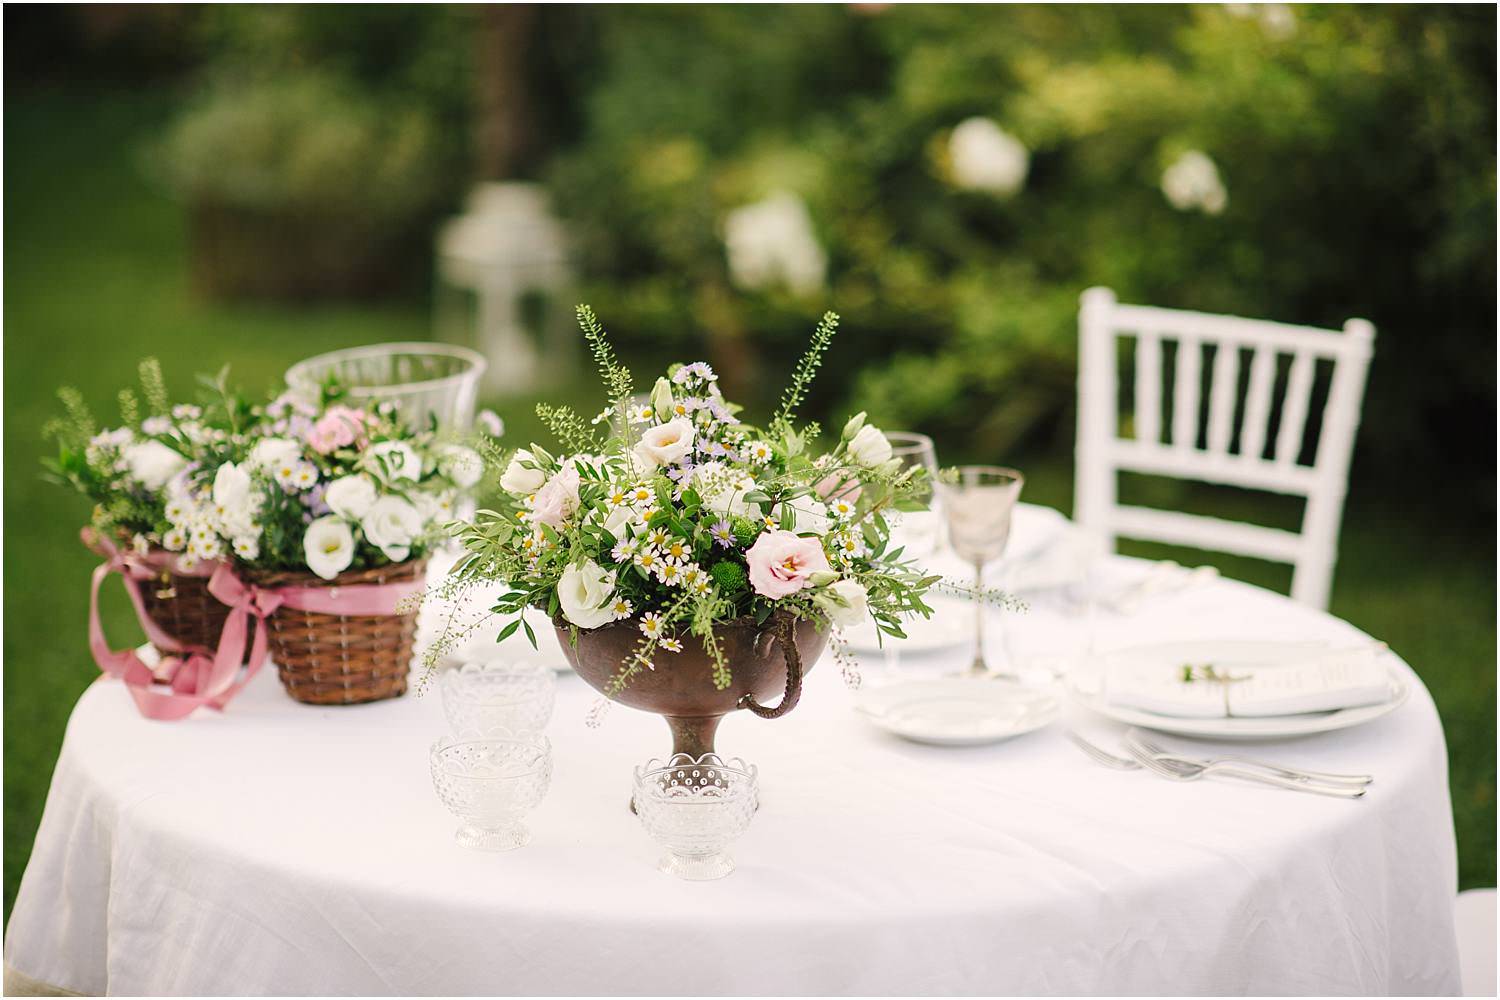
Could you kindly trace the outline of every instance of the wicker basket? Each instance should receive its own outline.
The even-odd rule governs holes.
[[[269,651],[288,695],[303,703],[326,705],[358,704],[397,697],[405,693],[417,626],[417,613],[376,616],[343,616],[296,610],[281,606],[266,619]],[[287,586],[332,587],[393,583],[423,576],[426,559],[374,569],[347,572],[327,581],[305,572],[242,571],[249,582],[265,587]]]
[[[140,593],[146,613],[157,627],[186,647],[216,650],[230,609],[208,592],[208,577],[182,576],[163,569],[154,579],[139,581]]]

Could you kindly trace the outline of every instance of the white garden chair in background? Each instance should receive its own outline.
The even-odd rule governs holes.
[[[1375,332],[1366,320],[1350,319],[1340,331],[1119,303],[1111,290],[1095,287],[1083,293],[1080,317],[1079,408],[1076,465],[1075,519],[1112,551],[1119,536],[1250,556],[1293,565],[1292,598],[1321,609],[1327,607],[1350,461]],[[1306,497],[1301,532],[1117,503],[1118,474],[1121,470]],[[1122,434],[1118,365],[1120,340],[1134,341],[1133,436]],[[1326,377],[1327,390],[1311,464],[1302,464],[1316,384]],[[1241,370],[1247,363],[1248,375],[1242,397]],[[1172,377],[1164,393],[1168,360]]]

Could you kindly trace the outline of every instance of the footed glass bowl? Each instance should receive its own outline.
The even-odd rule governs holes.
[[[415,426],[425,426],[433,416],[443,428],[465,431],[472,425],[481,377],[488,366],[484,357],[474,350],[450,344],[420,342],[379,344],[325,353],[299,362],[286,371],[287,386],[314,399],[318,389],[329,377],[336,377],[357,405],[373,405],[393,401]]]
[[[737,758],[726,761],[711,753],[697,758],[679,753],[666,762],[654,760],[634,770],[634,806],[648,834],[666,850],[657,867],[662,871],[687,880],[714,880],[729,875],[736,867],[726,848],[746,831],[758,801],[757,768]]]
[[[521,820],[543,799],[550,785],[552,766],[550,742],[541,734],[497,728],[484,733],[472,732],[440,738],[430,750],[430,767],[435,790],[445,806],[462,821],[454,837],[461,846],[477,850],[506,851],[526,845],[531,835]]]
[[[496,660],[488,662],[470,662],[444,671],[438,676],[445,714],[451,732],[492,729],[498,726],[513,730],[542,731],[550,720],[554,707],[556,682],[554,672],[545,665]]]

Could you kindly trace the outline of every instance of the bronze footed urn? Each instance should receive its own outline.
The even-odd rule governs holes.
[[[763,718],[777,718],[794,709],[800,697],[803,676],[811,669],[826,645],[826,635],[812,622],[778,611],[762,625],[749,618],[718,625],[717,638],[733,677],[729,687],[721,691],[713,685],[713,661],[697,638],[683,632],[681,653],[657,648],[652,656],[655,670],[639,670],[620,691],[610,693],[609,684],[635,652],[642,636],[634,619],[624,620],[577,632],[576,645],[567,623],[554,623],[564,654],[581,678],[615,702],[664,717],[673,735],[672,754],[684,753],[696,758],[715,752],[714,735],[724,715],[744,708]]]

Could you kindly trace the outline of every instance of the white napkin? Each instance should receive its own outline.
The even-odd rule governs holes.
[[[1353,650],[1333,650],[1310,657],[1260,665],[1218,665],[1218,673],[1240,679],[1227,682],[1207,679],[1183,680],[1183,664],[1153,663],[1126,660],[1110,663],[1105,669],[1104,696],[1107,703],[1181,718],[1264,717],[1315,713],[1382,703],[1390,697],[1390,681],[1376,648]]]

